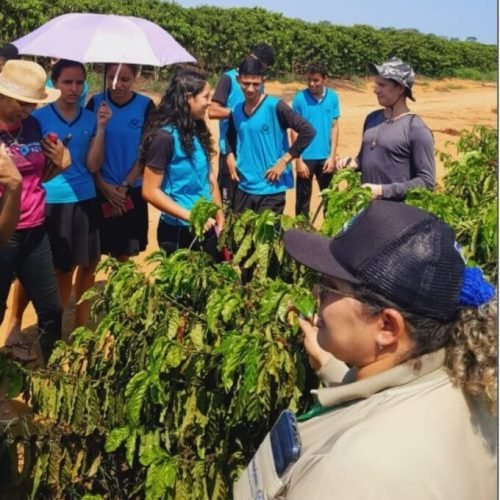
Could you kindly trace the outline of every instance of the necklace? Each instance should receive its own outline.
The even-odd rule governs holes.
[[[403,117],[414,113],[410,111],[402,113],[401,114],[393,118],[386,118],[380,123],[375,127],[375,133],[373,141],[370,144],[370,149],[373,150],[377,145],[377,140],[379,128],[380,128],[382,124],[386,123],[387,124],[391,124]]]
[[[21,136],[23,130],[23,126],[22,123],[21,123],[17,133],[15,136],[12,134],[6,129],[1,129],[0,127],[0,132],[5,133],[8,137],[10,144],[8,145],[19,145],[18,141]]]

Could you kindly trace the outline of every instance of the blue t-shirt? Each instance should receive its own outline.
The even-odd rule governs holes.
[[[232,111],[237,104],[245,100],[244,94],[238,81],[237,82],[238,73],[237,69],[231,69],[224,73],[230,80],[229,92],[226,98],[224,105]],[[219,124],[219,146],[220,154],[227,154],[226,139],[228,124],[228,119],[222,119]],[[264,85],[261,85],[260,90],[264,94]]]
[[[68,123],[58,112],[55,104],[49,104],[33,112],[33,116],[39,121],[44,138],[49,132],[55,132],[60,140],[63,140],[72,134],[67,146],[71,154],[71,166],[44,184],[47,194],[46,199],[47,203],[72,203],[96,197],[95,186],[93,176],[87,168],[87,155],[90,143],[96,132],[96,115],[88,110],[80,107],[76,118]]]
[[[280,100],[275,97],[267,95],[250,117],[244,111],[244,102],[238,104],[232,113],[232,117],[237,136],[237,143],[236,150],[237,164],[240,180],[238,186],[242,191],[254,195],[269,195],[281,193],[294,186],[292,169],[289,163],[277,182],[270,182],[265,177],[266,171],[273,167],[276,163],[289,149],[287,131],[281,128],[276,108]]]
[[[151,98],[135,93],[132,99],[123,105],[116,104],[106,95],[106,101],[113,114],[106,127],[105,140],[105,154],[104,163],[100,170],[101,175],[105,182],[115,185],[120,185],[124,180],[137,161],[145,121],[150,108],[153,104]],[[96,112],[104,98],[104,93],[92,97],[86,107]],[[132,187],[139,187],[142,183],[140,176]]]
[[[236,69],[233,69],[223,73],[230,78],[231,82],[230,91],[227,97],[226,103],[225,107],[230,108],[232,111],[236,105],[244,100],[244,95],[239,84],[237,80],[238,73]],[[220,120],[219,127],[219,142],[220,154],[227,154],[226,141],[226,137],[228,125],[228,120],[224,119]]]
[[[165,166],[165,172],[161,187],[163,192],[179,205],[187,210],[191,210],[197,200],[203,197],[208,200],[212,200],[209,178],[211,167],[210,163],[199,140],[195,137],[193,141],[194,145],[194,151],[191,157],[186,154],[182,148],[177,129],[169,126],[163,128],[172,136],[174,149],[172,158],[168,165]],[[166,223],[172,225],[188,225],[188,222],[174,217],[168,214],[162,213],[160,218]]]
[[[326,87],[324,95],[320,101],[313,97],[308,89],[304,89],[296,94],[292,103],[292,109],[305,118],[316,130],[316,135],[312,141],[302,154],[301,157],[306,160],[318,160],[325,159],[330,155],[331,147],[331,133],[332,121],[340,117],[339,99],[336,92]]]

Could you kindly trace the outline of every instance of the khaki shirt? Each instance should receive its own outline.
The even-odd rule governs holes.
[[[268,434],[248,468],[244,471],[234,489],[234,499],[239,500],[259,499],[314,500],[495,500],[497,496],[497,422],[478,399],[466,398],[461,389],[454,387],[443,365],[445,354],[443,350],[407,362],[367,379],[355,381],[356,372],[334,358],[317,373],[332,386],[317,390],[318,400],[328,411],[298,424],[303,449],[298,460],[280,480],[274,470]],[[264,485],[257,490],[252,484]],[[256,473],[259,481],[252,481]]]
[[[335,385],[317,390],[319,402],[333,410],[299,424],[303,450],[298,461],[282,479],[287,486],[276,498],[291,500],[320,499],[351,500],[496,500],[497,469],[496,464],[497,422],[479,401],[467,399],[459,388],[454,387],[443,365],[445,352],[441,350],[397,366],[390,370],[364,380],[346,383],[354,377],[352,371],[348,371],[335,359],[319,374]],[[416,360],[422,364],[418,370]]]

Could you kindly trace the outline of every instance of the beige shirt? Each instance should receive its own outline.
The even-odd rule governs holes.
[[[342,403],[340,407],[299,424],[303,448],[299,460],[282,479],[287,484],[286,490],[276,497],[289,500],[322,499],[349,500],[496,500],[497,469],[496,464],[497,422],[478,401],[467,400],[461,390],[454,387],[443,366],[444,350],[420,357],[421,367],[416,370],[415,359],[383,373],[357,382],[344,383],[354,377],[335,359],[320,374],[331,382],[345,380],[340,384],[318,390],[318,398],[323,406],[334,407]]]

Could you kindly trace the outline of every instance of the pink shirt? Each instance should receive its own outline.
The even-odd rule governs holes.
[[[45,156],[41,147],[40,141],[42,137],[38,121],[31,116],[22,121],[22,126],[6,127],[0,128],[0,141],[5,143],[8,151],[22,176],[22,184],[20,218],[16,229],[26,229],[40,226],[45,220],[45,190],[42,185],[41,180],[45,166]],[[4,191],[0,185],[0,194]]]

